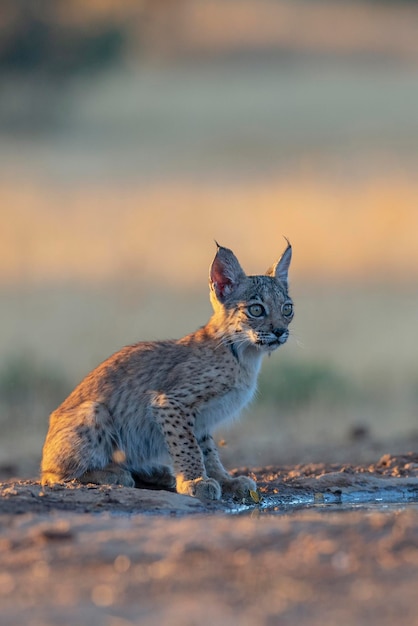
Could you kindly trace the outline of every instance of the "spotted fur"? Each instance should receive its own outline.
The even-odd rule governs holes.
[[[197,331],[177,341],[140,342],[121,349],[92,371],[51,415],[42,457],[41,478],[43,485],[76,479],[80,481],[134,486],[136,482],[154,484],[204,499],[219,499],[223,493],[243,496],[256,487],[254,481],[247,477],[232,478],[222,466],[211,432],[222,422],[234,417],[253,397],[263,355],[277,348],[287,340],[289,324],[293,315],[293,305],[288,293],[288,270],[291,259],[290,243],[279,261],[263,275],[246,276],[232,250],[219,246],[210,270],[210,297],[214,311],[208,323]],[[166,456],[171,462],[171,467],[159,464]]]

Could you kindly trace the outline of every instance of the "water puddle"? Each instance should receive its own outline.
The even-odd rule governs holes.
[[[397,511],[402,511],[410,509],[418,511],[418,502],[396,503],[395,502],[389,503],[363,502],[362,503],[318,504],[305,505],[286,507],[278,507],[276,506],[271,508],[257,509],[256,514],[264,516],[275,515],[287,515],[307,510],[313,510],[325,515],[331,513],[341,513],[341,514],[353,512],[376,513],[389,513]],[[253,515],[254,511],[248,511],[239,513],[242,515]]]
[[[332,489],[322,492],[306,490],[293,492],[289,490],[285,493],[280,493],[263,497],[260,503],[252,505],[247,503],[238,504],[230,509],[229,513],[242,514],[258,511],[264,514],[285,514],[306,509],[315,510],[324,512],[373,511],[390,511],[408,508],[418,509],[418,486],[414,484],[395,487],[391,485],[380,489]]]

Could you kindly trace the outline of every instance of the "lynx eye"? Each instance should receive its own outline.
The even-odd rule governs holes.
[[[260,304],[253,304],[248,307],[248,311],[249,315],[256,318],[264,316],[266,312],[265,311],[264,307]]]
[[[290,317],[293,313],[293,304],[291,303],[284,303],[281,308],[281,310],[284,316],[286,317]]]

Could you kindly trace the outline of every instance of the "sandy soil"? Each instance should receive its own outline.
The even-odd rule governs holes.
[[[385,455],[377,463],[360,466],[317,464],[256,469],[262,502],[227,502],[209,505],[174,493],[135,489],[70,485],[54,489],[42,489],[37,481],[9,480],[0,484],[0,597],[2,626],[37,626],[87,624],[105,626],[127,626],[131,624],[180,625],[232,624],[253,625],[294,624],[310,626],[418,624],[416,591],[418,576],[418,455],[411,453],[397,456]],[[362,499],[370,504],[358,506]]]

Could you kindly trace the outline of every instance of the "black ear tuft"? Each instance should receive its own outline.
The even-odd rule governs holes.
[[[288,272],[290,265],[292,257],[292,247],[290,243],[286,238],[288,245],[281,257],[279,261],[267,270],[266,274],[274,277],[278,280],[285,285],[286,289],[288,288]]]

